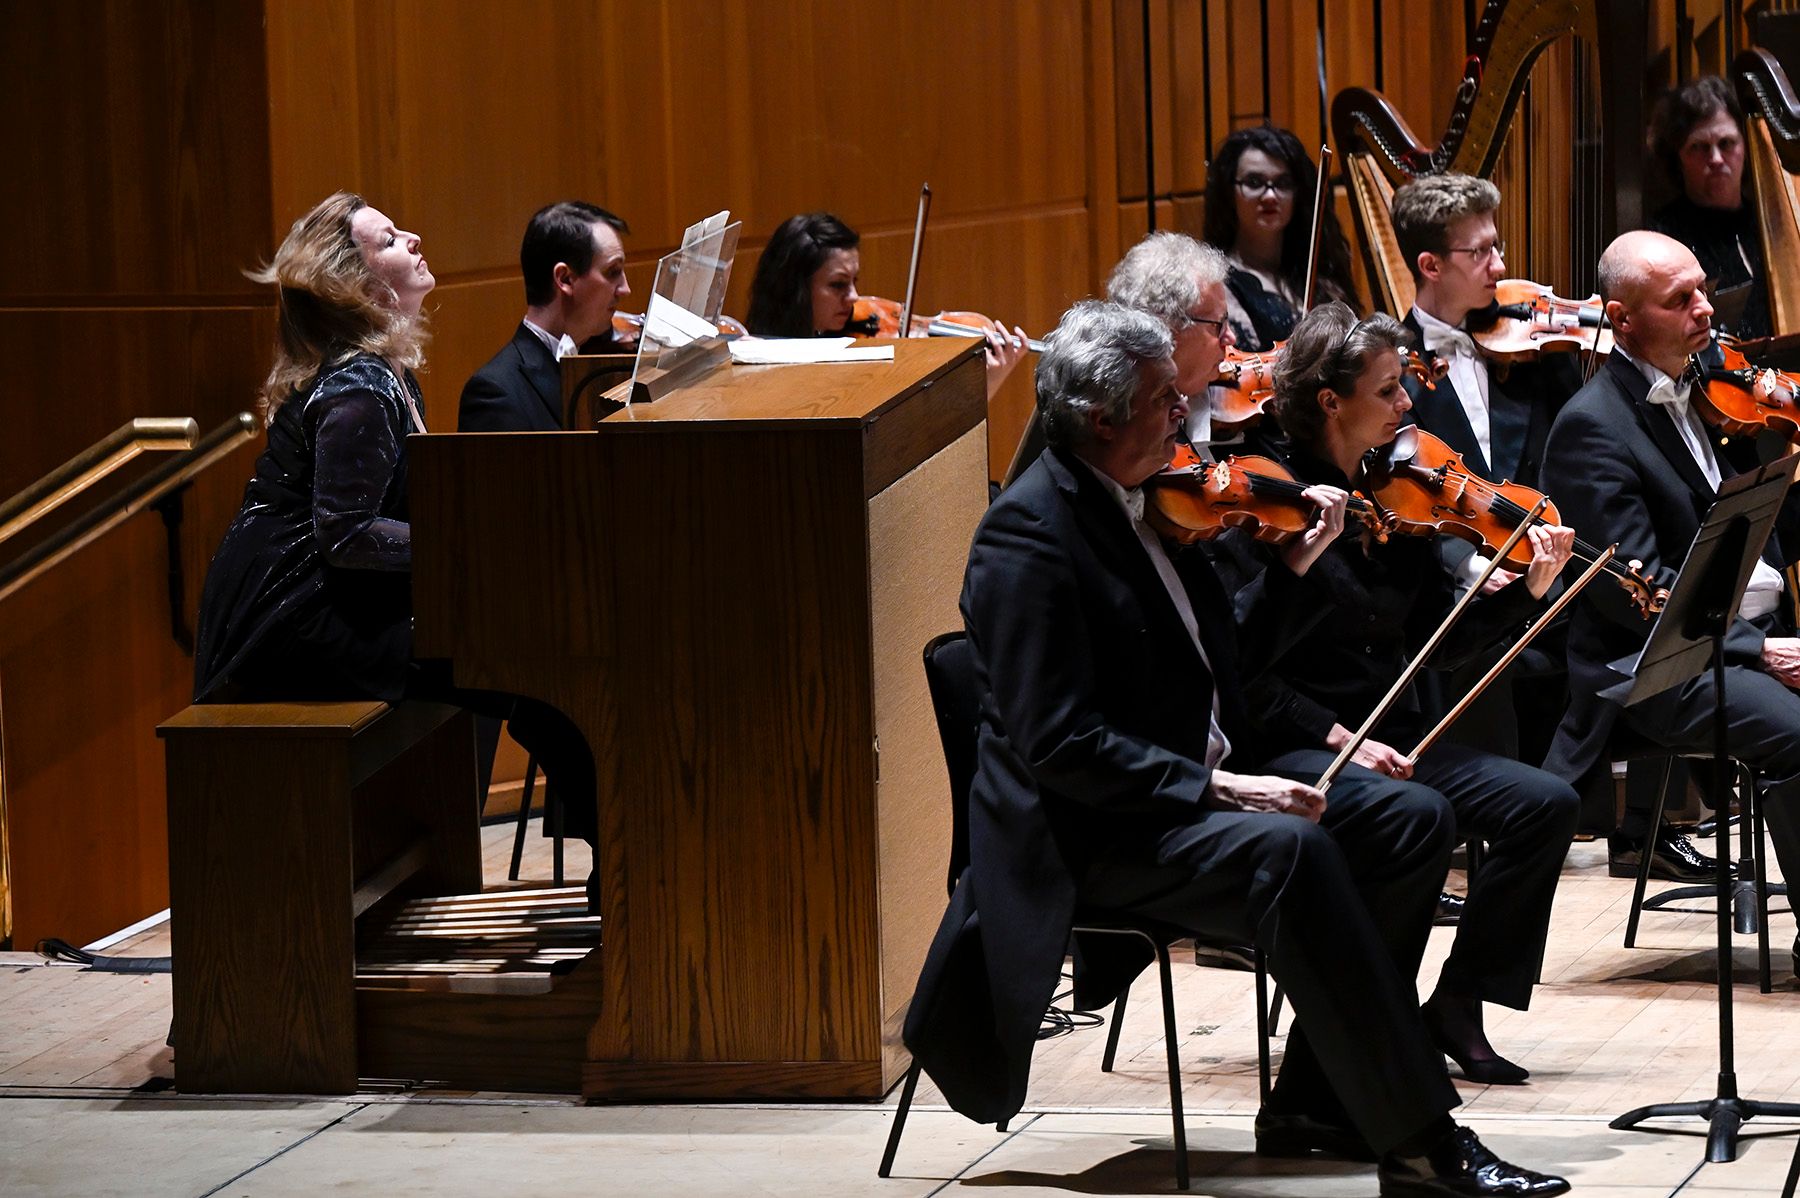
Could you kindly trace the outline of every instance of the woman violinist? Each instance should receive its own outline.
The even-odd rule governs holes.
[[[751,335],[767,337],[845,336],[854,317],[860,266],[859,234],[830,213],[819,212],[794,216],[775,229],[757,262],[745,324]],[[1028,339],[1022,329],[1014,328],[1010,337],[998,322],[990,322],[993,327],[985,331],[988,394],[992,396],[1025,355]]]
[[[1237,344],[1248,351],[1266,351],[1288,336],[1303,308],[1307,266],[1310,254],[1317,169],[1296,136],[1285,129],[1264,125],[1239,130],[1228,136],[1209,164],[1205,189],[1203,240],[1227,253],[1231,266],[1228,282],[1232,326]],[[1316,299],[1359,306],[1351,278],[1350,248],[1328,206],[1321,229]]]
[[[1571,787],[1540,769],[1462,745],[1439,741],[1414,762],[1394,745],[1411,746],[1423,731],[1416,698],[1404,700],[1353,757],[1357,763],[1428,787],[1453,809],[1461,836],[1488,845],[1435,992],[1422,1009],[1439,1046],[1471,1080],[1516,1085],[1528,1074],[1493,1050],[1482,1027],[1484,1001],[1525,1010],[1541,959],[1555,886],[1577,819],[1578,799]],[[1294,629],[1269,670],[1249,688],[1263,725],[1296,727],[1317,746],[1342,748],[1400,675],[1411,650],[1427,640],[1451,606],[1456,588],[1430,537],[1392,536],[1379,543],[1353,525],[1312,568],[1329,597],[1303,626]],[[1346,305],[1328,303],[1302,318],[1289,340],[1276,375],[1275,413],[1286,436],[1285,464],[1300,484],[1362,489],[1364,455],[1392,441],[1412,405],[1400,382],[1405,329],[1385,314],[1358,321]],[[1434,665],[1454,665],[1507,638],[1535,614],[1572,553],[1573,531],[1542,524],[1530,528],[1531,565],[1503,588],[1475,599],[1444,641]],[[1400,953],[1402,969],[1419,965],[1428,913]]]

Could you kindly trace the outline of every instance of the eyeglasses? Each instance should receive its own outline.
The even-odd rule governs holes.
[[[1485,246],[1463,247],[1448,247],[1444,252],[1448,254],[1463,253],[1471,255],[1473,261],[1480,262],[1495,258],[1504,258],[1506,247],[1505,240],[1497,240]]]
[[[1235,178],[1235,185],[1242,194],[1248,198],[1255,198],[1269,192],[1279,195],[1291,195],[1295,190],[1295,183],[1292,175],[1280,175],[1269,177],[1258,174],[1250,174]]]
[[[1183,323],[1174,331],[1178,333],[1196,326],[1205,326],[1210,328],[1211,335],[1216,339],[1222,339],[1226,325],[1226,318],[1204,318],[1185,313],[1180,318]]]

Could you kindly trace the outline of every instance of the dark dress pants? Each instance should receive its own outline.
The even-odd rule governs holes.
[[[1766,673],[1742,667],[1727,667],[1725,689],[1728,749],[1734,757],[1760,771],[1764,784],[1762,800],[1770,836],[1785,879],[1800,878],[1800,696]],[[1714,747],[1715,686],[1711,668],[1680,686],[1673,704],[1653,700],[1640,707],[1623,709],[1619,720],[1632,731],[1675,752],[1711,753]]]
[[[1467,746],[1439,741],[1416,763],[1412,780],[1443,794],[1455,813],[1458,839],[1483,840],[1488,849],[1472,882],[1450,955],[1443,968],[1438,986],[1446,991],[1525,1010],[1541,967],[1555,889],[1579,818],[1580,798],[1572,787],[1546,771]]]
[[[555,780],[563,800],[565,834],[595,843],[597,822],[596,773],[592,752],[578,728],[563,713],[542,702],[495,691],[459,687],[452,682],[451,662],[405,658],[378,678],[369,673],[394,644],[410,647],[410,626],[404,623],[367,627],[326,604],[294,616],[285,628],[272,631],[231,675],[240,699],[297,700],[366,697],[392,701],[405,698],[450,704],[468,710],[497,733],[499,720],[506,720],[516,740],[540,761],[548,778]],[[475,747],[484,782],[491,769],[493,738],[483,743],[479,726]]]
[[[1382,1152],[1441,1117],[1460,1101],[1422,1024],[1413,982],[1453,843],[1453,817],[1443,799],[1427,789],[1351,767],[1331,788],[1326,815],[1319,825],[1288,815],[1206,811],[1137,852],[1114,851],[1091,867],[1080,888],[1082,903],[1140,914],[1203,934],[1250,939],[1264,949],[1305,1030],[1291,1030],[1273,1104],[1350,1124]],[[1329,762],[1329,753],[1307,752],[1281,757],[1268,771],[1313,781]]]
[[[597,795],[596,770],[591,750],[577,727],[562,712],[540,701],[501,692],[459,687],[450,682],[447,661],[415,660],[409,668],[405,692],[408,698],[452,704],[493,720],[496,733],[502,717],[515,740],[541,763],[547,779],[554,780],[562,800],[564,834],[594,845],[597,839]],[[491,750],[486,762],[491,771]]]

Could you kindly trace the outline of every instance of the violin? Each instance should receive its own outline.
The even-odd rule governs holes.
[[[970,311],[948,310],[933,316],[913,315],[907,337],[948,336],[983,338],[991,332],[1010,342],[1016,342],[1017,338],[997,322],[982,314]],[[853,315],[843,331],[848,334],[875,337],[898,337],[902,304],[898,301],[874,296],[859,296],[855,303]],[[1026,348],[1039,353],[1044,352],[1045,342],[1032,338],[1026,340]]]
[[[1565,352],[1610,353],[1613,346],[1612,332],[1604,327],[1604,311],[1598,295],[1579,301],[1560,297],[1548,286],[1522,279],[1502,279],[1497,286],[1493,324],[1469,333],[1489,358],[1502,362],[1531,361],[1543,352]]]
[[[1216,464],[1203,461],[1191,446],[1181,445],[1169,465],[1146,481],[1146,520],[1161,536],[1185,545],[1214,538],[1229,528],[1244,528],[1259,541],[1280,545],[1314,525],[1319,508],[1303,496],[1306,486],[1272,458],[1236,455]],[[1372,503],[1352,495],[1346,514],[1363,522],[1378,539],[1385,539],[1386,530]]]
[[[1460,456],[1443,441],[1415,425],[1403,427],[1394,441],[1365,457],[1364,474],[1371,487],[1370,497],[1384,522],[1395,532],[1414,534],[1446,533],[1472,543],[1491,554],[1499,550],[1542,501],[1546,503],[1535,522],[1550,525],[1561,523],[1557,511],[1541,492],[1514,482],[1493,483],[1469,471]],[[1655,588],[1643,574],[1641,561],[1620,562],[1614,559],[1603,568],[1627,591],[1634,606],[1644,618],[1661,611],[1668,600],[1668,590]],[[1528,539],[1520,538],[1501,563],[1521,572],[1530,566],[1532,555]],[[1573,556],[1592,563],[1604,555],[1604,551],[1576,538]]]
[[[1717,340],[1724,359],[1722,367],[1706,369],[1697,358],[1691,360],[1689,370],[1696,383],[1690,394],[1697,411],[1707,422],[1732,435],[1748,435],[1770,428],[1792,440],[1800,435],[1800,378],[1769,368],[1754,366],[1730,339]]]
[[[1235,346],[1227,349],[1214,385],[1224,389],[1212,398],[1212,429],[1226,434],[1257,425],[1274,393],[1274,370],[1285,342],[1278,342],[1268,350],[1256,352],[1238,350]],[[1427,357],[1411,349],[1401,349],[1402,369],[1429,389],[1435,389],[1436,382],[1447,375],[1448,361],[1435,356]]]
[[[638,313],[615,312],[612,318],[612,331],[614,338],[622,344],[634,343],[640,337],[645,315]],[[747,328],[739,320],[722,314],[717,325],[720,335],[728,339],[747,334]]]

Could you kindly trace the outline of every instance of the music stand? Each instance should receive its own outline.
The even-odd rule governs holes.
[[[1715,687],[1713,788],[1715,810],[1722,818],[1729,805],[1729,746],[1725,702],[1724,641],[1756,563],[1800,462],[1798,453],[1725,481],[1695,536],[1667,604],[1625,681],[1600,693],[1628,707],[1699,676],[1710,658]],[[1635,1129],[1645,1118],[1698,1116],[1708,1122],[1707,1162],[1720,1163],[1735,1160],[1740,1126],[1753,1116],[1800,1116],[1800,1104],[1765,1102],[1740,1097],[1737,1091],[1732,1012],[1733,969],[1731,915],[1732,884],[1727,853],[1717,855],[1717,894],[1719,1065],[1715,1097],[1702,1101],[1651,1104],[1631,1110],[1611,1121],[1613,1129]]]

